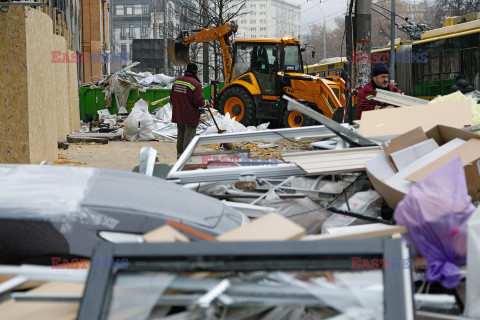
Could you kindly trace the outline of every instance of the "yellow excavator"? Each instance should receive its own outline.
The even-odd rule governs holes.
[[[287,102],[280,97],[286,95],[298,100],[328,117],[341,122],[343,117],[345,102],[344,92],[345,84],[342,78],[327,79],[314,76],[303,73],[302,49],[299,41],[292,38],[270,39],[243,39],[233,38],[238,28],[237,24],[232,20],[219,27],[210,29],[202,29],[191,34],[185,31],[179,39],[170,41],[168,51],[169,57],[174,65],[185,65],[190,62],[189,53],[189,44],[195,43],[219,41],[222,50],[225,84],[218,96],[218,109],[221,114],[229,113],[232,118],[247,126],[269,121],[285,127],[299,127],[313,124],[314,120],[301,114],[299,111],[287,111]]]

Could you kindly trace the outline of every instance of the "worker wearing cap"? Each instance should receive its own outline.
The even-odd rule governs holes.
[[[363,87],[359,92],[357,96],[357,105],[358,119],[361,119],[361,115],[363,111],[376,110],[386,108],[395,108],[391,105],[385,105],[384,103],[374,100],[376,96],[376,90],[377,88],[398,93],[402,93],[398,88],[391,84],[389,84],[389,71],[387,66],[383,62],[379,62],[375,64],[372,73],[372,80]]]
[[[189,63],[183,76],[178,77],[173,83],[170,98],[172,105],[172,122],[177,124],[177,157],[178,159],[196,134],[196,129],[199,123],[200,113],[200,108],[207,106],[208,102],[204,97],[201,84],[197,76],[198,69],[197,65],[193,63]]]

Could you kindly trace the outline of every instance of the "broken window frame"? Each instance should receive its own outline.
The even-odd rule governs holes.
[[[256,165],[235,167],[181,171],[193,154],[198,145],[214,144],[261,140],[265,140],[277,138],[288,138],[321,136],[322,137],[334,137],[335,135],[332,131],[324,126],[311,126],[309,127],[291,128],[240,133],[232,133],[216,134],[197,136],[192,140],[186,149],[167,175],[167,180],[174,182],[183,184],[190,183],[223,181],[238,180],[239,177],[245,175],[253,175],[258,178],[282,177],[286,178],[290,176],[303,176],[307,174],[295,164],[287,163],[277,163],[270,165]]]
[[[100,261],[128,261],[127,265],[123,264],[112,264],[108,267],[90,268],[77,320],[107,319],[116,274],[120,271],[139,272],[147,271],[181,273],[203,271],[251,271],[262,270],[266,271],[291,270],[314,271],[325,270],[352,270],[352,257],[369,259],[378,258],[393,261],[400,258],[410,262],[409,250],[402,239],[375,239],[304,241],[252,242],[206,242],[172,243],[115,244],[103,243],[97,247],[93,259]],[[415,310],[411,269],[411,263],[407,267],[398,268],[392,267],[383,269],[384,319],[395,320],[413,320]]]

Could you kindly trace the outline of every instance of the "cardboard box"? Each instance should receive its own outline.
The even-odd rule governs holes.
[[[411,181],[417,181],[443,164],[459,155],[462,159],[464,166],[468,190],[473,202],[480,200],[480,146],[479,135],[459,129],[442,125],[437,125],[426,132],[425,135],[428,140],[432,138],[441,146],[457,138],[467,141],[465,144],[448,153],[406,178]],[[417,128],[394,139],[384,147],[385,151],[366,163],[366,172],[374,188],[383,197],[390,208],[395,208],[406,194],[387,184],[386,180],[396,172],[387,157],[392,153],[408,147],[414,144],[425,140],[421,131]]]
[[[363,112],[359,130],[364,137],[369,137],[393,135],[403,134],[415,128],[420,127],[425,131],[429,130],[437,125],[444,125],[456,128],[462,128],[472,124],[471,107],[471,102],[465,99],[460,101],[449,101],[432,104],[387,109],[373,110]]]

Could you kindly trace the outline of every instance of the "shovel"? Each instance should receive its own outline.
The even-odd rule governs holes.
[[[207,106],[207,109],[210,114],[215,125],[217,129],[217,132],[220,134],[226,131],[227,130],[224,130],[220,129],[214,117],[212,112],[211,111],[209,106]],[[233,146],[229,143],[221,143],[220,146],[222,148],[225,150],[234,150]]]

